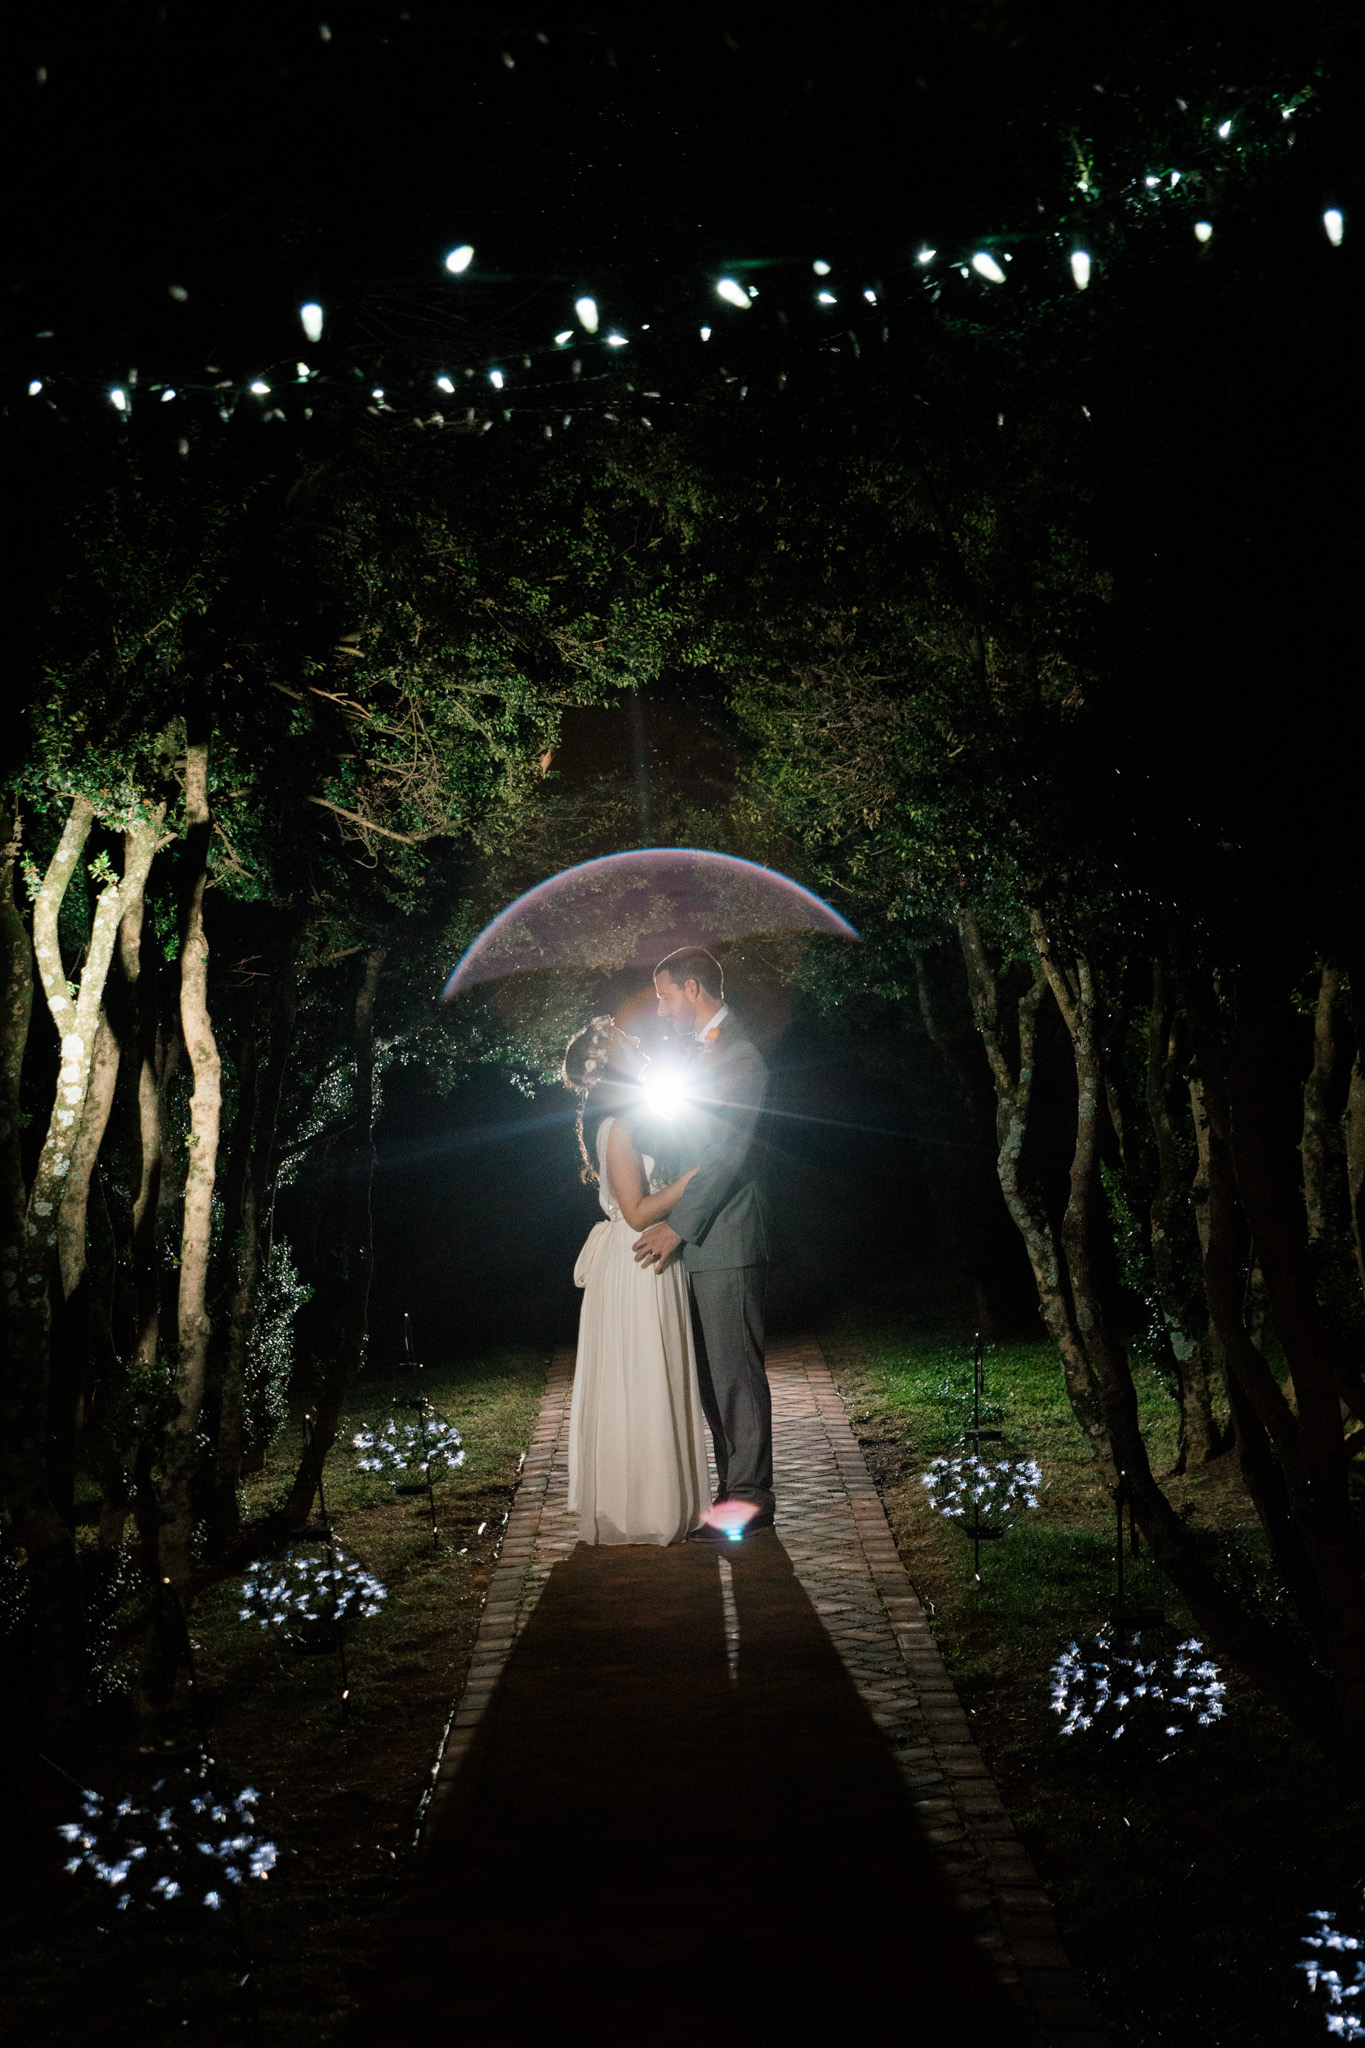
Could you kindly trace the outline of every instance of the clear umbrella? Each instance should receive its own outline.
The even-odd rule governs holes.
[[[444,988],[446,999],[476,984],[534,970],[562,968],[613,970],[629,966],[649,968],[676,948],[768,934],[809,931],[857,940],[855,927],[811,891],[783,874],[738,857],[702,849],[644,848],[601,857],[556,874],[525,893],[494,918],[464,954]]]

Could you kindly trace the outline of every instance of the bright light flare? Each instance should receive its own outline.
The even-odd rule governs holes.
[[[447,254],[444,260],[445,267],[451,275],[460,275],[467,271],[471,264],[475,253],[472,245],[464,244],[452,248]]]
[[[1070,265],[1074,281],[1078,289],[1083,290],[1087,289],[1091,278],[1091,257],[1085,250],[1075,250],[1070,257]]]
[[[989,252],[979,251],[972,256],[971,266],[979,275],[994,283],[1003,283],[1005,279],[1005,272]]]
[[[581,326],[590,334],[596,334],[599,324],[599,311],[596,301],[590,296],[585,295],[576,300],[574,306],[575,314]]]
[[[704,1512],[699,1526],[715,1528],[723,1532],[730,1541],[738,1542],[742,1539],[745,1529],[759,1511],[755,1504],[734,1500],[718,1502]]]
[[[310,343],[320,342],[323,333],[324,317],[322,306],[315,302],[307,302],[299,308],[299,317],[306,337]]]
[[[1323,215],[1323,224],[1330,243],[1335,247],[1342,244],[1344,233],[1344,216],[1338,208],[1328,208]]]
[[[752,303],[750,295],[740,283],[730,277],[723,277],[717,281],[715,288],[717,295],[727,303],[744,310],[749,309]]]
[[[642,1083],[642,1093],[647,1108],[654,1114],[670,1122],[676,1117],[687,1099],[687,1090],[680,1079],[665,1074]]]

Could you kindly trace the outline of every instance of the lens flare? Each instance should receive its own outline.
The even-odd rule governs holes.
[[[462,957],[443,990],[446,999],[473,985],[523,972],[563,967],[610,970],[631,964],[648,969],[680,945],[712,944],[761,933],[816,932],[857,941],[856,928],[817,895],[783,874],[731,855],[691,848],[642,848],[602,857],[552,876],[524,894],[493,919]]]
[[[748,1524],[759,1512],[757,1506],[751,1503],[735,1500],[725,1500],[712,1505],[702,1516],[699,1526],[714,1528],[722,1532],[732,1542],[740,1542]]]

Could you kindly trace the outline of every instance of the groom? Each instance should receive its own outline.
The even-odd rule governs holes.
[[[745,1534],[773,1525],[771,1398],[764,1365],[764,1312],[768,1250],[760,1192],[749,1160],[768,1077],[763,1060],[724,1002],[722,969],[713,956],[699,948],[684,948],[669,955],[653,972],[658,1009],[680,1034],[694,1036],[697,1046],[687,1083],[692,1106],[684,1165],[695,1163],[698,1171],[666,1220],[645,1230],[633,1246],[637,1262],[659,1265],[680,1247],[689,1277],[701,1399],[714,1442],[720,1502],[734,1502],[754,1511],[746,1519]],[[692,1540],[733,1542],[733,1533],[708,1523],[692,1533]]]

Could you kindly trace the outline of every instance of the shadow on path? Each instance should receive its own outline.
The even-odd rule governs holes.
[[[485,1734],[444,1809],[409,1910],[354,2036],[370,2043],[549,2044],[586,2035],[645,2044],[816,2042],[835,2048],[921,2043],[927,2048],[975,2048],[1024,2038],[955,1910],[882,1737],[850,1681],[776,1534],[763,1534],[728,1556],[740,1632],[737,1675],[727,1659],[722,1563],[708,1547],[576,1548],[550,1575],[490,1705]]]

